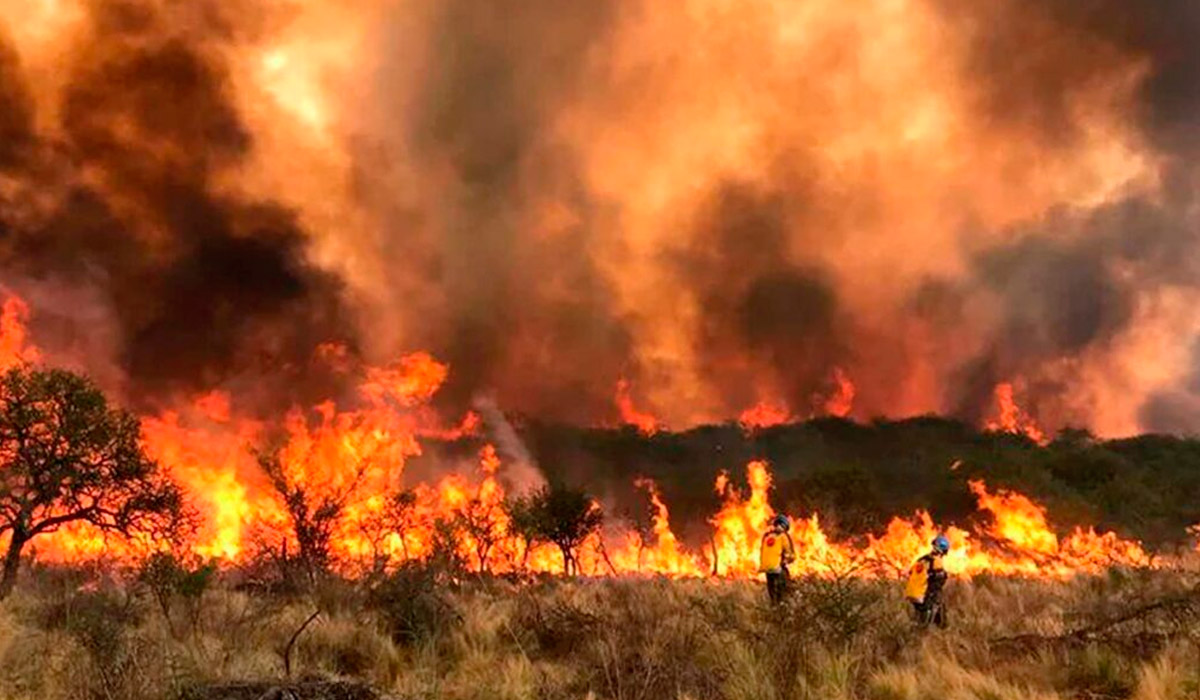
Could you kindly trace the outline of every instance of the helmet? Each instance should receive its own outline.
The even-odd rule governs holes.
[[[786,532],[790,529],[790,522],[786,515],[780,514],[773,519],[772,524]]]
[[[932,545],[933,549],[941,554],[946,554],[950,548],[950,543],[944,534],[938,534],[932,541]]]

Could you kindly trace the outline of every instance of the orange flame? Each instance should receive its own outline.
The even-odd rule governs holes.
[[[832,379],[834,386],[834,390],[824,403],[824,410],[827,415],[844,418],[851,413],[856,393],[855,387],[844,370],[839,367],[834,367],[832,373]]]
[[[651,518],[652,542],[645,541],[640,533],[632,532],[628,534],[624,548],[614,553],[613,560],[618,570],[665,575],[675,577],[704,575],[707,569],[698,557],[685,551],[670,526],[669,510],[662,498],[657,485],[653,480],[642,478],[635,482],[636,486],[646,491],[650,497],[653,511]]]
[[[1039,444],[1044,445],[1050,441],[1033,418],[1026,413],[1016,402],[1014,396],[1014,386],[1010,383],[1004,382],[997,385],[994,390],[994,395],[996,403],[996,416],[987,422],[986,427],[989,431],[1024,435]]]
[[[0,371],[15,365],[39,360],[40,355],[37,349],[29,344],[26,324],[29,316],[29,309],[23,300],[15,296],[8,296],[0,308]]]
[[[763,400],[754,406],[742,412],[738,421],[744,431],[751,432],[787,423],[794,419],[790,411],[785,403]]]
[[[768,501],[768,493],[772,484],[772,477],[765,461],[756,460],[747,464],[747,479],[750,490],[749,496],[745,497],[729,484],[728,476],[723,473],[718,475],[717,488],[724,498],[723,507],[710,521],[714,529],[711,554],[713,571],[724,575],[741,576],[755,575],[758,570],[758,551],[759,539],[775,513]]]
[[[659,421],[652,415],[637,409],[630,394],[631,384],[625,379],[620,379],[616,387],[615,400],[623,424],[635,426],[643,435],[651,436],[659,431]]]
[[[403,358],[394,366],[383,368],[368,368],[366,381],[361,385],[360,390],[374,405],[379,406],[389,400],[398,402],[400,406],[411,407],[428,401],[437,391],[448,376],[448,367],[438,362],[428,353],[418,352]]]

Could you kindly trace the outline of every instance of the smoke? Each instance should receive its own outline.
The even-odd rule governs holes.
[[[130,396],[135,399],[215,385],[254,368],[285,367],[305,359],[317,342],[342,339],[349,329],[336,278],[313,267],[305,258],[304,235],[291,212],[269,201],[256,201],[224,190],[223,183],[246,157],[253,143],[233,104],[228,67],[208,44],[208,36],[222,31],[216,20],[188,33],[171,24],[167,11],[149,3],[97,2],[87,5],[87,19],[63,68],[65,78],[56,98],[55,123],[44,132],[14,139],[26,156],[6,158],[16,196],[42,200],[40,212],[6,218],[0,262],[5,269],[64,287],[89,287],[103,290],[119,330],[119,345],[111,350],[130,381]],[[28,135],[32,119],[15,111],[7,115],[7,131]],[[6,68],[3,92],[22,94],[19,77]]]
[[[689,290],[704,311],[697,332],[699,366],[704,376],[713,378],[720,394],[733,402],[727,407],[748,406],[763,398],[783,398],[794,407],[807,407],[811,396],[821,394],[829,374],[838,363],[850,361],[849,344],[843,339],[836,291],[823,270],[789,261],[789,230],[791,226],[787,192],[761,192],[746,184],[728,183],[718,187],[697,218],[698,230],[687,243],[687,248],[675,256],[678,285]]]
[[[90,299],[76,326],[106,318],[107,357],[132,399],[147,402],[216,386],[249,386],[270,405],[326,390],[325,382],[305,381],[316,346],[337,340],[372,364],[426,349],[452,368],[438,406],[453,416],[488,394],[500,411],[584,424],[615,423],[614,386],[627,379],[634,403],[672,428],[732,419],[757,402],[786,403],[794,416],[818,413],[842,376],[855,383],[852,417],[940,412],[985,421],[998,383],[1013,383],[1021,406],[1050,431],[1072,424],[1112,436],[1144,430],[1196,431],[1197,272],[1195,261],[1200,12],[1190,2],[873,0],[848,8],[832,0],[674,3],[428,0],[217,4],[98,0],[59,3],[53,12],[12,0],[0,4],[9,38],[0,52],[0,271],[68,323],[71,299]]]
[[[504,478],[510,483],[508,491],[520,495],[544,484],[545,479],[536,462],[513,426],[493,398],[481,396],[476,398],[473,404],[482,416],[484,425],[490,439],[495,442],[506,459],[504,463]]]

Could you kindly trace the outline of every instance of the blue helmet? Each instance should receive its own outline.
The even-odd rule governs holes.
[[[772,524],[786,532],[790,529],[790,522],[786,515],[780,514],[773,519]]]
[[[934,550],[941,554],[946,554],[950,548],[950,543],[944,534],[938,534],[932,541],[932,546]]]

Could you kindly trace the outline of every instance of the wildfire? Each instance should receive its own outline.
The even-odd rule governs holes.
[[[824,403],[824,410],[827,415],[846,418],[853,409],[853,404],[856,392],[855,386],[842,368],[834,367],[832,374],[834,390]]]
[[[360,386],[360,390],[376,407],[389,400],[397,401],[401,406],[410,407],[427,402],[437,391],[448,376],[448,367],[438,362],[428,353],[420,352],[402,358],[395,366],[383,368],[367,368],[367,380]]]
[[[784,424],[794,419],[785,403],[763,400],[754,406],[742,412],[737,423],[746,431],[750,432]]]
[[[632,399],[630,382],[621,378],[616,385],[615,400],[623,424],[635,426],[643,435],[651,436],[659,431],[659,421],[652,415],[637,409]]]
[[[731,485],[726,474],[718,474],[715,490],[725,499],[722,508],[710,521],[714,530],[712,540],[713,571],[724,575],[743,576],[754,575],[758,569],[758,551],[759,539],[775,513],[768,501],[768,493],[772,484],[772,476],[765,461],[756,460],[747,464],[747,479],[750,490],[749,496],[745,496]]]
[[[812,416],[822,416],[847,417],[852,412],[856,393],[856,388],[846,372],[841,367],[833,367],[829,379],[828,390],[815,393],[811,398]],[[741,412],[738,422],[744,431],[751,432],[798,420],[785,402],[780,400],[762,399],[752,407]]]
[[[25,362],[36,362],[39,357],[39,352],[28,344],[26,323],[29,315],[28,306],[20,299],[14,296],[8,296],[0,308],[0,370]]]
[[[986,427],[989,431],[1004,432],[1026,436],[1038,444],[1046,444],[1050,441],[1033,418],[1026,413],[1016,402],[1014,396],[1014,388],[1012,384],[1005,382],[997,385],[994,390],[994,395],[996,406],[996,416],[987,422]]]
[[[1100,534],[1091,529],[1077,529],[1061,542],[1048,525],[1044,509],[1023,495],[1006,491],[990,494],[982,481],[972,481],[969,485],[981,508],[992,514],[995,523],[985,533],[1002,544],[998,551],[978,552],[968,564],[967,569],[1036,575],[1068,575],[1078,571],[1095,572],[1114,565],[1147,566],[1152,560],[1139,543],[1122,540],[1112,532]]]
[[[671,576],[703,576],[708,569],[696,555],[686,552],[671,528],[669,510],[662,498],[656,483],[648,479],[638,479],[635,483],[649,495],[652,510],[651,521],[651,539],[647,540],[640,532],[630,532],[624,547],[612,556],[618,570],[660,574]]]
[[[981,510],[992,518],[971,532],[955,527],[938,528],[928,513],[920,511],[910,519],[894,518],[881,536],[868,536],[865,542],[836,542],[822,529],[818,513],[804,518],[793,518],[790,533],[798,553],[792,572],[803,574],[857,573],[863,575],[899,575],[938,532],[944,532],[953,544],[946,566],[953,573],[968,575],[987,573],[1041,577],[1064,577],[1081,572],[1094,573],[1112,566],[1153,566],[1153,558],[1135,541],[1123,540],[1114,533],[1077,528],[1061,541],[1047,522],[1044,508],[1020,494],[1004,491],[989,493],[983,481],[969,482]],[[718,477],[718,491],[726,497],[722,510],[712,519],[717,569],[729,576],[749,576],[757,572],[758,540],[775,512],[766,500],[772,478],[764,462],[753,462],[748,466],[749,498],[730,487],[727,476]]]
[[[208,392],[179,408],[143,418],[143,440],[148,453],[165,465],[185,490],[201,519],[189,548],[196,556],[242,562],[265,546],[296,553],[295,519],[327,510],[331,565],[349,575],[433,556],[452,556],[471,572],[563,572],[561,553],[547,543],[527,542],[513,526],[502,477],[505,463],[495,445],[484,444],[472,469],[448,474],[433,483],[406,483],[406,460],[421,453],[422,436],[477,434],[480,418],[471,412],[458,427],[445,429],[432,424],[428,405],[451,371],[427,353],[414,353],[387,367],[364,369],[357,405],[345,407],[329,402],[288,413],[272,443],[272,426],[242,416],[229,393]],[[840,541],[824,529],[818,514],[793,514],[791,532],[796,549],[795,574],[898,576],[940,531],[953,542],[946,566],[953,573],[1063,577],[1113,566],[1153,566],[1155,561],[1138,542],[1080,527],[1060,538],[1051,527],[1044,507],[1021,494],[1005,490],[990,491],[981,480],[968,483],[983,517],[972,529],[939,526],[927,511],[892,520],[881,534]],[[722,505],[709,521],[710,537],[701,546],[689,547],[672,530],[668,505],[655,482],[641,478],[635,484],[647,494],[651,520],[645,532],[618,522],[586,541],[578,556],[582,573],[590,575],[635,574],[745,578],[757,576],[760,538],[777,511],[769,500],[774,477],[765,460],[747,464],[745,492],[722,471],[713,485]],[[37,555],[47,560],[74,561],[101,556],[131,558],[144,555],[143,543],[110,540],[84,527],[68,527],[36,541]],[[39,357],[26,336],[26,305],[10,297],[0,317],[0,357],[9,364]],[[627,382],[618,384],[618,403],[625,419],[651,434],[658,422],[633,408]],[[996,391],[1005,425],[1029,426],[1013,402],[1011,388]],[[848,408],[854,388],[840,375],[842,405]],[[743,425],[766,424],[757,410]],[[258,458],[246,448],[251,445],[267,446]]]
[[[229,426],[228,406],[215,418],[205,409],[211,409],[212,399],[210,395],[199,400],[194,409],[184,413],[169,411],[157,416],[143,418],[143,440],[148,453],[170,469],[172,475],[189,494],[194,508],[204,515],[192,549],[200,556],[235,561],[245,554],[252,524],[256,522],[285,523],[286,517],[246,449],[246,445],[256,443],[262,427],[246,420]]]

